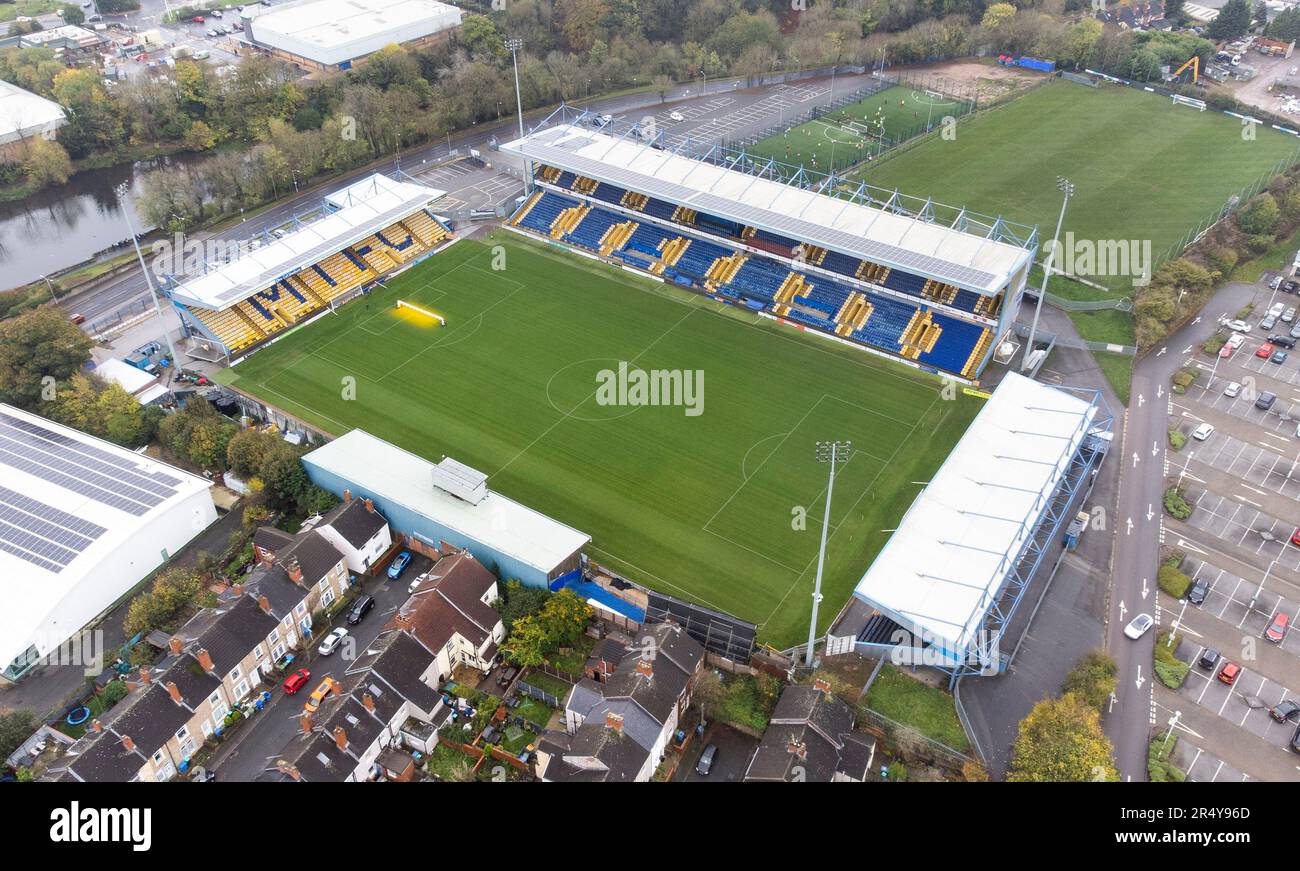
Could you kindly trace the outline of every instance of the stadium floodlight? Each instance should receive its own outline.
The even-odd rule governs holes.
[[[126,198],[128,186],[125,182],[115,188],[120,210],[126,222],[134,247],[137,258],[145,278],[164,337],[167,344],[170,357],[169,373],[174,372],[178,364],[178,360],[169,330],[166,325],[158,295],[150,272],[143,257],[138,238],[131,220],[130,206]],[[167,379],[170,383],[170,373]]]
[[[1051,266],[1056,257],[1056,250],[1059,243],[1059,237],[1067,205],[1075,190],[1074,184],[1064,177],[1057,176],[1057,187],[1063,194],[1062,205],[1052,243],[1052,250],[1044,261],[1042,281],[1021,367],[1022,372],[1028,370],[1037,328],[1051,270]]]
[[[826,442],[818,441],[816,445],[816,458],[818,462],[829,463],[830,469],[822,527],[810,625],[808,644],[805,659],[805,666],[809,668],[813,667],[814,649],[817,632],[818,607],[822,597],[821,592],[827,536],[829,525],[834,478],[837,464],[846,463],[851,451],[851,441],[838,441]]]
[[[517,58],[517,53],[523,48],[523,40],[519,37],[509,37],[504,40],[505,48],[511,52],[513,65],[516,96],[519,138],[522,140],[525,136],[522,109],[521,94]],[[531,190],[532,184],[532,165],[531,160],[526,160],[526,189]]]

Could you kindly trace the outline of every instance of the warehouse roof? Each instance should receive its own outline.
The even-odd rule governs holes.
[[[57,103],[4,81],[0,81],[0,144],[32,137],[62,125],[65,120],[64,111]]]
[[[418,39],[460,25],[461,11],[454,6],[432,0],[303,0],[303,2],[283,4],[247,18],[252,20],[252,37],[255,42],[285,51],[325,65],[336,65],[370,54],[386,45]]]

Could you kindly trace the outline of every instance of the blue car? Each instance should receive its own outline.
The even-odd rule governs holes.
[[[409,551],[402,551],[392,562],[387,571],[387,576],[390,580],[394,580],[398,579],[408,566],[411,560],[411,555]]]

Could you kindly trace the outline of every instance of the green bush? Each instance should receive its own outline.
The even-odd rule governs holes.
[[[1085,654],[1068,674],[1062,687],[1062,693],[1073,693],[1086,701],[1090,706],[1099,710],[1104,706],[1117,685],[1117,666],[1113,659],[1103,650],[1098,649]]]
[[[1210,356],[1217,356],[1226,343],[1226,339],[1223,335],[1216,334],[1205,341],[1202,345],[1202,349],[1204,353]]]
[[[1157,677],[1163,684],[1171,689],[1177,689],[1181,686],[1190,670],[1190,665],[1178,659],[1175,655],[1181,641],[1181,636],[1174,636],[1171,641],[1169,631],[1162,631],[1158,634],[1154,654],[1154,670]]]
[[[1182,450],[1186,443],[1186,436],[1176,429],[1170,429],[1168,432],[1168,440],[1171,448],[1176,451]]]
[[[1164,492],[1163,503],[1166,512],[1175,519],[1184,520],[1190,517],[1193,509],[1192,505],[1185,500],[1177,488],[1170,488]]]
[[[1168,741],[1168,745],[1161,750],[1165,739],[1161,736],[1151,741],[1148,754],[1148,773],[1150,782],[1184,782],[1187,774],[1169,762],[1169,756],[1177,745],[1177,738],[1172,738]]]
[[[1158,586],[1165,593],[1177,599],[1181,599],[1186,593],[1191,584],[1191,578],[1180,570],[1177,566],[1166,564],[1161,567],[1158,572]]]

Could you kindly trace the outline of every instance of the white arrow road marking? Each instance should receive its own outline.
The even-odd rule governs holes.
[[[1159,452],[1159,447],[1157,441],[1153,441],[1152,456],[1157,456]]]
[[[1133,454],[1133,466],[1135,469],[1138,464],[1140,459],[1138,453],[1135,451]]]
[[[1202,554],[1208,553],[1209,552],[1185,540],[1180,538],[1178,542],[1179,547],[1187,549]]]
[[[1118,703],[1118,699],[1115,693],[1112,691],[1109,696],[1109,700],[1108,713],[1112,712],[1115,706]]]
[[[1162,385],[1158,385],[1156,394],[1158,399],[1163,397],[1163,389]]]
[[[1143,578],[1141,594],[1144,600],[1149,596],[1150,590],[1147,578]]]
[[[1141,689],[1145,682],[1145,680],[1142,675],[1141,665],[1139,664],[1137,667],[1137,675],[1135,683],[1138,690],[1142,690]]]
[[[1138,400],[1138,404],[1139,408],[1143,406],[1144,402],[1144,398],[1143,394],[1139,394],[1137,398]]]
[[[1119,606],[1120,620],[1123,621],[1124,617],[1128,610],[1123,600],[1120,601]]]
[[[1134,525],[1131,517],[1126,519],[1127,529],[1126,535],[1127,534],[1131,535],[1131,533]]]
[[[1152,505],[1149,502],[1148,511],[1146,517],[1149,523],[1153,519],[1154,513]]]
[[[1156,355],[1157,357],[1162,356],[1168,351],[1167,347],[1162,347],[1160,351]]]

